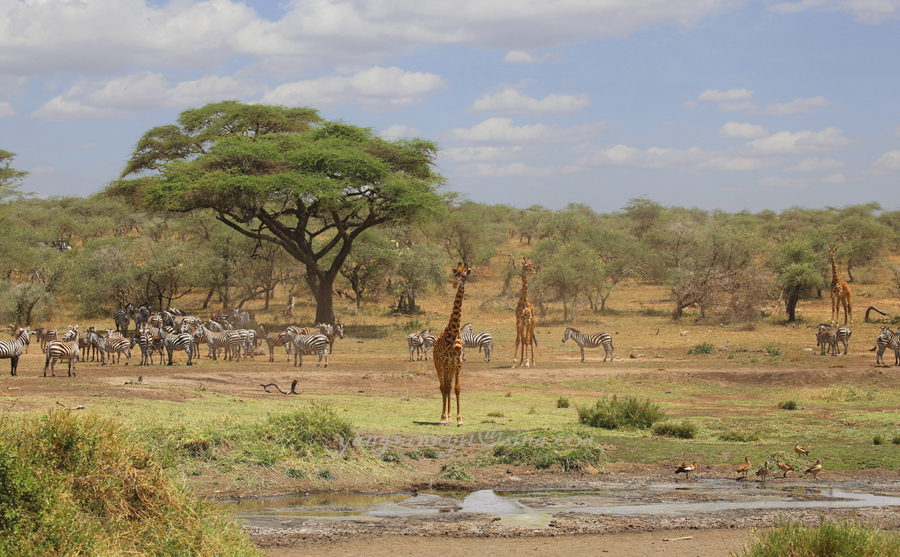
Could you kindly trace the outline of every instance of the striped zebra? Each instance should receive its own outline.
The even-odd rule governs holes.
[[[17,376],[17,369],[19,360],[30,340],[31,331],[27,327],[17,330],[13,340],[0,340],[0,359],[10,359],[11,365],[11,376]]]
[[[38,339],[40,343],[41,352],[45,352],[47,343],[53,340],[58,340],[58,330],[55,328],[47,328],[41,327],[32,331]]]
[[[139,365],[143,366],[152,364],[152,356],[154,351],[153,340],[154,340],[152,336],[143,332],[139,332],[132,335],[129,342],[129,349],[139,346],[141,353],[141,360]]]
[[[846,327],[828,327],[823,329],[820,325],[820,329],[816,334],[817,342],[817,346],[821,346],[821,355],[825,355],[827,351],[834,355],[841,355],[839,349],[838,342],[844,344],[844,356],[848,351],[848,345],[852,331]]]
[[[244,357],[248,356],[252,358],[255,354],[256,346],[256,331],[249,329],[235,329],[235,333],[239,335],[241,342],[241,346],[244,351]]]
[[[106,365],[105,359],[105,355],[109,355],[110,363],[112,363],[113,353],[117,354],[117,359],[116,363],[120,363],[120,359],[123,352],[126,356],[126,365],[129,364],[131,355],[130,346],[130,341],[123,338],[114,338],[104,337],[92,330],[87,333],[87,339],[90,344],[96,348],[100,355],[101,365]]]
[[[217,360],[218,347],[224,348],[224,358],[231,360],[233,355],[236,355],[238,361],[240,361],[241,347],[241,336],[235,331],[212,332],[203,325],[198,329],[198,334],[204,337],[210,351],[209,355],[213,360]]]
[[[882,331],[880,335],[876,338],[876,346],[869,351],[877,351],[876,366],[887,366],[883,359],[883,352],[889,347],[895,352],[895,365],[900,365],[900,331],[893,333],[889,327],[881,327]]]
[[[344,339],[344,326],[341,322],[333,325],[328,325],[332,328],[330,333],[325,333],[329,340],[329,352],[333,354],[333,348],[336,338]]]
[[[159,329],[159,337],[162,341],[168,356],[168,360],[167,365],[173,365],[173,353],[178,350],[182,350],[186,352],[188,359],[186,365],[191,366],[194,352],[194,346],[193,337],[188,333],[175,333],[174,330],[168,332],[164,329]]]
[[[269,333],[264,325],[258,325],[257,334],[260,338],[264,338],[268,347],[270,357],[269,361],[274,363],[274,350],[276,347],[283,346],[286,352],[288,363],[291,359],[291,353],[290,348],[292,344],[285,331],[274,333]]]
[[[427,353],[434,346],[437,339],[437,335],[432,334],[429,329],[421,333],[423,343],[422,348],[424,354],[424,358],[427,362],[428,358]]]
[[[134,309],[132,304],[128,304],[124,309],[119,309],[114,312],[113,317],[117,332],[120,332],[127,337],[130,323],[129,313],[132,313]]]
[[[417,360],[421,360],[421,352],[424,344],[424,340],[422,336],[425,332],[424,330],[422,333],[412,333],[408,335],[407,340],[410,356],[409,361],[414,361],[414,353]]]
[[[485,356],[484,361],[490,362],[493,345],[493,338],[489,333],[485,332],[475,333],[471,323],[467,323],[460,331],[463,349],[462,354],[463,361],[466,361],[465,352],[465,348],[478,348],[480,352],[483,348]]]
[[[59,360],[68,360],[68,377],[75,376],[75,364],[78,360],[79,356],[79,346],[77,341],[68,342],[55,340],[47,343],[44,376],[45,378],[48,367],[51,371],[51,375],[55,378],[55,363]]]
[[[326,335],[322,334],[314,334],[310,335],[289,335],[293,344],[294,358],[294,367],[302,366],[302,352],[315,352],[318,356],[317,368],[321,365],[323,355],[325,359],[324,367],[328,366],[328,339]]]
[[[585,334],[573,328],[566,328],[562,340],[563,343],[569,339],[573,339],[579,347],[581,352],[581,362],[584,362],[584,348],[594,348],[602,345],[605,351],[603,362],[607,362],[607,355],[612,362],[613,358],[613,348],[611,335],[607,333]]]

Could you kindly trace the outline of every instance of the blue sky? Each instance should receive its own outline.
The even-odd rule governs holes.
[[[0,0],[0,148],[17,154],[12,166],[31,172],[22,189],[44,196],[90,195],[118,176],[139,137],[151,127],[174,122],[181,110],[225,99],[317,108],[324,117],[369,127],[388,137],[417,136],[435,140],[443,147],[439,167],[450,188],[477,202],[556,208],[584,202],[599,212],[618,211],[633,197],[646,197],[666,205],[735,211],[852,205],[878,200],[887,211],[900,207],[900,0],[559,0],[458,0],[454,2],[297,0],[281,2],[102,0]]]

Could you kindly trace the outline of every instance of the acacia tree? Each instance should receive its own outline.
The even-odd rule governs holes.
[[[436,143],[416,138],[390,141],[377,136],[372,130],[339,122],[322,121],[315,109],[243,104],[229,100],[182,112],[176,124],[151,129],[141,138],[120,179],[107,188],[107,193],[126,196],[153,209],[186,212],[210,208],[221,222],[257,242],[277,244],[306,268],[305,279],[317,303],[316,322],[334,322],[332,286],[359,233],[384,223],[409,221],[441,211],[442,205],[437,189],[444,180],[433,168],[438,149]]]
[[[11,161],[16,154],[0,149],[0,200],[15,196],[19,197],[23,196],[22,192],[18,189],[21,183],[29,173],[24,171],[19,171],[11,167]]]

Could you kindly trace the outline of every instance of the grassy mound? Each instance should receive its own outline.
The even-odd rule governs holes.
[[[896,534],[851,522],[831,523],[822,521],[817,528],[808,528],[799,523],[784,524],[760,536],[759,540],[744,552],[740,557],[815,557],[822,556],[845,557],[900,557],[900,539]]]
[[[657,403],[652,403],[647,399],[643,400],[630,396],[619,398],[616,394],[596,401],[594,407],[578,407],[579,422],[594,427],[607,429],[630,428],[644,429],[652,427],[654,423],[665,420],[667,416]]]
[[[38,418],[15,418],[8,416],[0,421],[0,556],[45,555],[260,555],[247,537],[229,517],[208,503],[195,500],[183,489],[172,483],[149,452],[126,439],[117,423],[94,416],[55,411]]]

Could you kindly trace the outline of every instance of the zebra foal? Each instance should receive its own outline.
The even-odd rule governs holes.
[[[562,340],[563,344],[569,339],[574,340],[579,347],[581,352],[581,362],[584,362],[584,348],[594,348],[602,345],[605,351],[603,362],[607,362],[607,355],[612,362],[613,358],[613,348],[611,335],[605,332],[593,334],[585,334],[574,328],[566,328]]]

